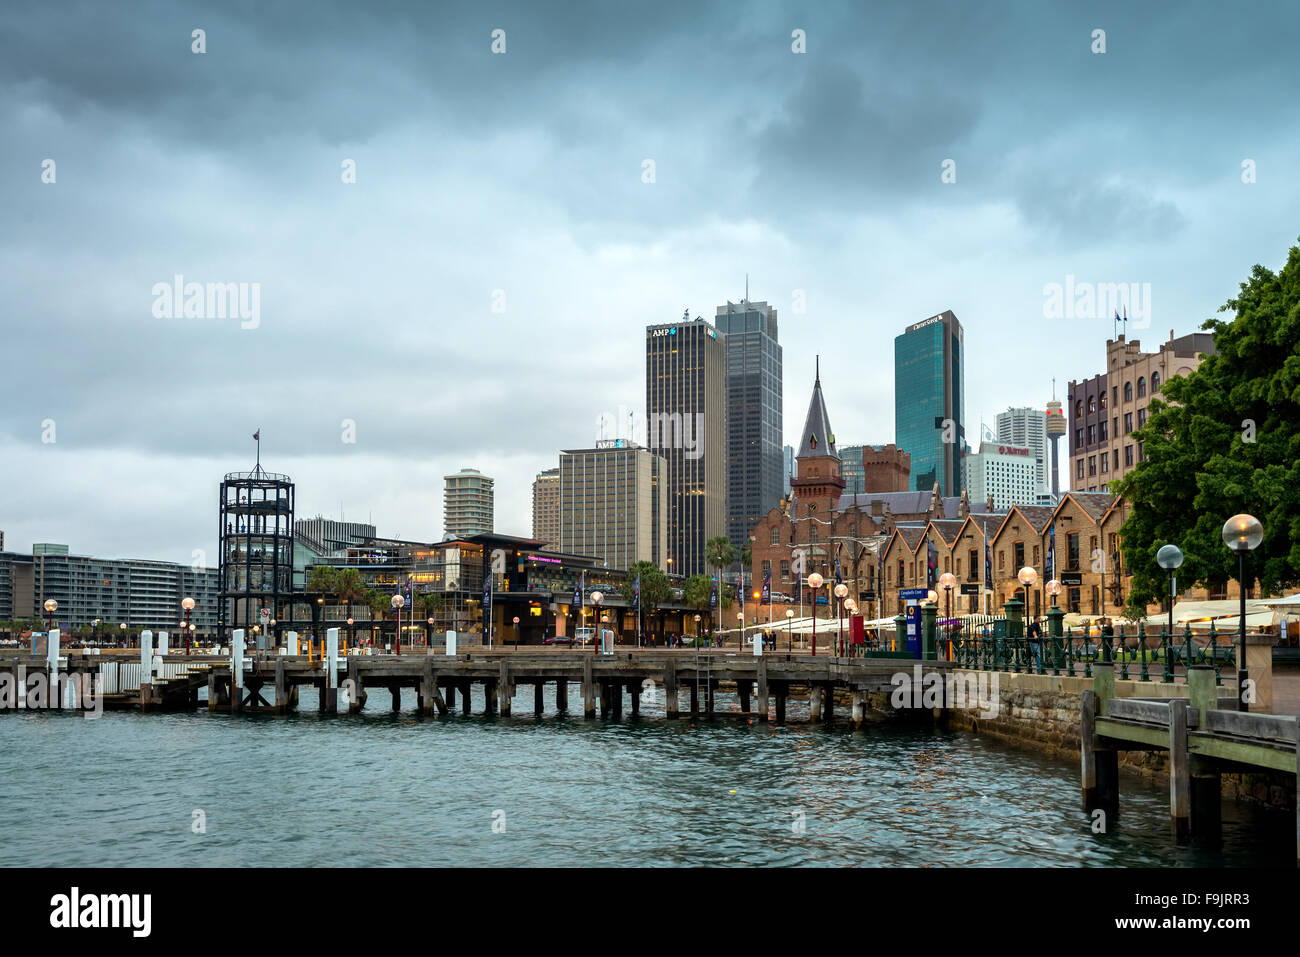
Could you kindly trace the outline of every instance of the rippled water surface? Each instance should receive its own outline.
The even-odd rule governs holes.
[[[873,726],[861,732],[793,723],[783,728],[731,720],[667,722],[652,704],[641,719],[610,721],[557,717],[549,694],[547,716],[533,718],[531,690],[522,685],[512,718],[422,718],[379,710],[375,694],[362,716],[320,717],[311,691],[303,690],[301,712],[293,717],[112,713],[92,721],[69,714],[9,713],[0,716],[0,806],[25,826],[0,828],[0,865],[304,865],[369,866],[976,865],[1243,866],[1292,864],[1291,815],[1224,804],[1224,849],[1219,853],[1176,847],[1169,836],[1167,790],[1126,775],[1121,782],[1121,819],[1108,835],[1093,834],[1080,807],[1077,763],[1051,760],[974,735]],[[206,833],[193,832],[196,809],[204,812]],[[719,696],[719,711],[734,707],[726,694]],[[791,701],[792,721],[807,714]]]

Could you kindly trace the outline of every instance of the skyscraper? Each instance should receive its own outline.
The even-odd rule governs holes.
[[[727,497],[727,534],[736,550],[742,549],[758,519],[779,502],[785,488],[782,459],[783,421],[783,360],[778,338],[777,311],[766,303],[745,300],[717,307],[715,325],[724,338],[726,358]]]
[[[791,485],[790,480],[796,473],[795,451],[794,447],[789,445],[783,445],[783,494],[788,497],[791,492]]]
[[[1035,481],[1036,485],[1035,500],[1016,504],[1037,504],[1049,501],[1050,491],[1048,469],[1046,416],[1044,411],[1028,407],[1014,407],[997,414],[996,421],[997,444],[1004,446],[1029,449],[1036,461]]]
[[[692,321],[687,312],[679,322],[646,327],[646,378],[647,446],[666,460],[666,518],[669,570],[674,574],[689,575],[705,572],[704,547],[708,539],[726,534],[726,381],[724,343],[713,325],[698,317]]]
[[[444,535],[459,538],[492,532],[494,517],[494,479],[472,468],[463,468],[459,473],[445,476],[444,509]]]
[[[665,458],[626,440],[612,440],[592,449],[562,451],[559,469],[559,526],[558,551],[602,558],[610,569],[628,569],[634,562],[647,561],[664,570],[667,538],[665,524],[659,520],[663,512]]]
[[[538,472],[533,485],[533,513],[532,530],[533,538],[548,543],[544,548],[558,549],[560,533],[559,506],[560,472],[559,467]]]
[[[907,327],[895,340],[895,441],[898,447],[911,455],[912,490],[930,491],[936,482],[943,496],[958,495],[962,487],[961,454],[965,445],[964,412],[963,330],[955,315],[949,310]]]

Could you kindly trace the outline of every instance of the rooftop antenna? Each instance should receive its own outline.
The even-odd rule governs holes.
[[[748,274],[746,274],[745,281],[745,302],[748,306],[749,301],[748,294]]]

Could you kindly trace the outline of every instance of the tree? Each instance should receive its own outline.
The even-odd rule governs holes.
[[[705,548],[705,560],[709,566],[719,570],[729,566],[735,561],[735,550],[727,536],[717,536],[707,541]]]
[[[639,561],[632,564],[620,589],[623,598],[629,608],[633,608],[635,604],[637,579],[640,575],[641,589],[641,605],[643,620],[650,621],[659,607],[671,597],[671,588],[667,575],[649,561]]]
[[[306,581],[306,588],[307,592],[328,596],[334,595],[337,589],[338,571],[330,566],[318,565],[312,567],[308,573]]]
[[[424,619],[433,618],[436,626],[438,618],[445,609],[445,598],[443,594],[435,592],[425,592],[416,594],[414,598],[417,614]]]
[[[352,619],[352,603],[365,597],[366,589],[365,583],[358,569],[354,568],[346,568],[338,570],[333,583],[333,589],[338,598],[346,603],[347,609],[347,617]]]
[[[1133,434],[1145,454],[1136,468],[1113,486],[1133,508],[1121,531],[1126,568],[1133,574],[1131,600],[1154,600],[1167,594],[1167,573],[1156,564],[1155,555],[1161,544],[1175,543],[1186,558],[1177,575],[1185,582],[1215,586],[1238,576],[1236,557],[1222,543],[1221,530],[1226,519],[1241,511],[1255,515],[1264,524],[1264,541],[1247,559],[1247,578],[1257,577],[1265,590],[1273,591],[1300,579],[1300,246],[1292,246],[1285,266],[1276,274],[1257,264],[1239,293],[1219,310],[1236,313],[1231,321],[1209,319],[1201,326],[1214,334],[1216,349],[1191,373],[1161,383],[1161,397],[1151,403],[1147,425]]]

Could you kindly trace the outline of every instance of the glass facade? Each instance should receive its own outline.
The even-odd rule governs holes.
[[[726,359],[727,471],[727,534],[737,551],[745,544],[757,520],[778,504],[785,488],[783,459],[783,355],[778,340],[777,311],[765,302],[744,302],[717,307],[715,326],[725,337]]]
[[[965,443],[964,414],[963,335],[960,323],[951,312],[946,312],[909,327],[895,339],[895,443],[911,455],[911,489],[928,492],[937,481],[943,496],[958,495],[963,486],[961,456]],[[954,425],[950,431],[944,428],[949,420]]]

